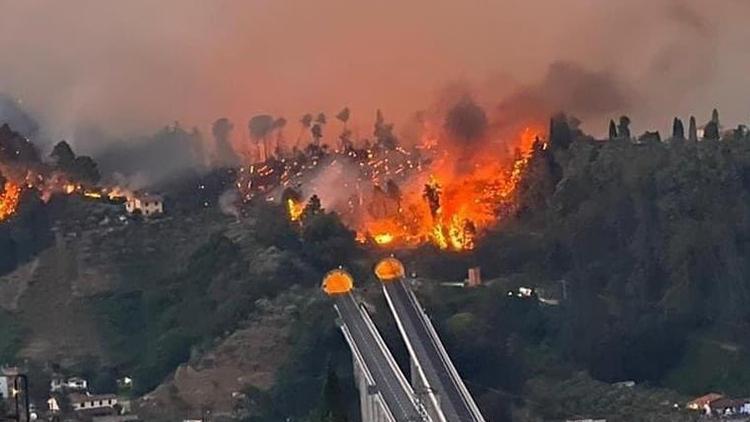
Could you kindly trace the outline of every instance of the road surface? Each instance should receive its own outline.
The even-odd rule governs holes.
[[[332,296],[342,320],[349,330],[373,378],[378,390],[397,421],[402,422],[423,421],[414,399],[414,394],[409,385],[398,378],[398,375],[391,366],[386,354],[390,354],[389,350],[383,350],[380,346],[376,337],[380,334],[372,331],[366,323],[355,298],[351,293]],[[395,371],[401,371],[396,366]],[[394,362],[391,358],[390,362]]]
[[[399,318],[399,327],[406,339],[411,345],[416,358],[423,368],[428,385],[434,390],[447,421],[454,422],[475,422],[484,420],[477,412],[471,410],[477,408],[471,397],[466,398],[462,392],[463,381],[452,376],[452,365],[448,360],[449,358],[441,353],[441,347],[436,343],[441,340],[432,338],[431,331],[427,325],[426,316],[421,310],[421,306],[410,291],[405,280],[383,282],[384,288],[394,312],[394,317]]]

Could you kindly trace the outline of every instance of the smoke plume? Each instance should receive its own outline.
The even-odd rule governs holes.
[[[750,97],[750,56],[745,44],[750,35],[747,19],[750,3],[739,0],[708,2],[696,0],[635,0],[624,2],[577,0],[537,3],[514,0],[472,3],[438,0],[429,3],[388,0],[367,3],[338,0],[299,1],[183,0],[100,2],[77,0],[42,2],[5,0],[0,15],[0,91],[21,99],[53,140],[67,139],[79,150],[90,155],[107,137],[91,136],[99,131],[120,139],[151,132],[176,120],[209,134],[214,120],[227,116],[233,123],[241,143],[249,117],[264,112],[296,123],[304,113],[324,111],[331,115],[347,105],[351,111],[349,127],[355,135],[370,132],[373,111],[380,107],[398,127],[416,110],[423,109],[448,81],[466,81],[489,116],[495,112],[514,113],[513,101],[520,101],[522,109],[543,103],[547,110],[569,107],[586,116],[630,114],[639,129],[668,125],[674,115],[707,115],[715,105],[729,123],[748,117],[750,107],[744,99]],[[586,120],[587,129],[605,135],[607,119]]]

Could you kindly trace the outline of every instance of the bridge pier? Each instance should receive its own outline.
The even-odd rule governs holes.
[[[434,421],[443,421],[442,411],[440,409],[440,399],[438,392],[428,386],[424,381],[419,371],[418,366],[413,357],[410,357],[410,382],[417,398],[423,403],[428,414]]]
[[[368,382],[367,377],[364,375],[363,370],[355,355],[353,355],[353,366],[354,378],[358,388],[359,393],[361,417],[362,422],[390,422],[392,419],[387,415],[383,413],[383,406],[380,402],[376,387]]]

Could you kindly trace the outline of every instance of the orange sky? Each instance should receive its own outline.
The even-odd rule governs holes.
[[[251,115],[261,112],[281,114],[294,121],[305,111],[334,113],[344,105],[352,107],[354,124],[369,133],[374,109],[382,108],[390,119],[403,123],[413,112],[431,105],[445,85],[458,82],[470,88],[484,105],[498,103],[520,87],[543,80],[550,64],[559,61],[572,62],[587,70],[612,75],[628,98],[621,111],[631,113],[637,132],[658,124],[664,130],[675,114],[697,113],[707,119],[711,108],[718,105],[725,119],[733,122],[750,117],[750,51],[745,45],[750,35],[750,3],[742,0],[639,0],[619,1],[587,0],[523,1],[383,0],[366,2],[347,0],[161,0],[32,2],[24,0],[0,0],[0,89],[22,99],[25,106],[37,113],[52,136],[75,140],[76,126],[95,124],[116,135],[152,130],[174,120],[206,128],[216,117],[229,116],[240,129]],[[609,112],[587,123],[590,130],[603,132]],[[566,92],[554,105],[563,108],[574,93]]]

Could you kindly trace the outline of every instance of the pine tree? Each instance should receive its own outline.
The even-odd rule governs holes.
[[[689,130],[688,137],[689,141],[693,142],[697,142],[698,138],[697,137],[697,130],[696,121],[694,116],[691,116],[689,122]]]

